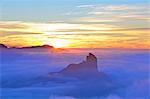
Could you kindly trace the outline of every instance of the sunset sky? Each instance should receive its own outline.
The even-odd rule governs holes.
[[[5,44],[8,46],[14,46],[18,47],[27,46],[33,46],[47,44],[60,48],[127,48],[146,49],[150,48],[150,40],[149,34],[150,30],[148,20],[150,19],[149,14],[148,8],[149,4],[148,0],[2,0],[0,3],[0,43]]]

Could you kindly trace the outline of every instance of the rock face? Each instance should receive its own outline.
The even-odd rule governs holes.
[[[91,76],[93,77],[97,77],[104,76],[104,74],[99,72],[98,69],[97,63],[97,59],[95,55],[91,53],[89,53],[89,54],[86,58],[86,60],[80,63],[76,64],[71,64],[69,65],[65,68],[59,72],[57,72],[58,74],[65,75],[78,78],[86,78],[84,79],[91,77]]]
[[[96,56],[91,53],[89,53],[89,54],[86,58],[85,64],[86,63],[88,68],[93,69],[96,71],[98,70],[97,65],[97,60]]]
[[[73,72],[71,73],[75,72],[82,73],[86,71],[86,72],[90,71],[91,72],[98,72],[97,67],[97,58],[95,57],[96,56],[91,53],[89,53],[89,54],[86,58],[86,60],[78,64],[71,64],[66,67],[66,68],[61,71],[63,73],[68,73]]]

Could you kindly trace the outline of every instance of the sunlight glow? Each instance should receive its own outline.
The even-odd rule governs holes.
[[[56,48],[64,48],[69,46],[69,41],[68,40],[60,39],[55,39],[53,40],[44,42],[44,44],[47,44],[55,47]]]

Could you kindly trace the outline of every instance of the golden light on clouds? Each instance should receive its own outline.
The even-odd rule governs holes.
[[[56,39],[52,40],[49,41],[49,40],[43,42],[43,44],[50,45],[56,48],[64,48],[69,47],[70,41],[62,39]]]
[[[51,45],[57,48],[149,48],[150,44],[150,38],[148,34],[150,29],[146,28],[123,28],[118,26],[105,24],[84,24],[56,23],[43,23],[13,22],[0,22],[0,35],[1,35],[0,39],[1,39],[0,43],[5,44],[11,46],[20,46],[18,47],[25,46],[43,45],[46,44]]]
[[[65,15],[65,19],[60,21],[58,20],[53,20],[57,22],[53,22],[49,21],[44,22],[24,21],[0,21],[0,43],[5,44],[11,46],[29,46],[42,45],[46,44],[51,45],[57,48],[128,48],[145,49],[149,49],[150,47],[150,36],[149,34],[150,30],[148,21],[149,17],[148,8],[147,4],[95,4],[91,5],[78,5],[74,7],[74,9],[62,13],[60,14]]]

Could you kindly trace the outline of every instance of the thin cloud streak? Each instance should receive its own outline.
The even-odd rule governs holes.
[[[4,22],[0,22],[2,24],[0,25],[5,24],[5,26],[4,27],[0,27],[0,31],[1,33],[6,32],[10,32],[8,33],[14,32],[18,32],[22,33],[20,32],[32,33],[33,31],[33,33],[37,32],[35,33],[50,32],[101,32],[99,33],[103,32],[118,31],[138,31],[136,30],[141,31],[149,31],[150,29],[150,28],[144,27],[146,28],[125,28],[127,27],[123,28],[118,26],[113,25],[101,24],[77,24],[73,23],[75,24],[69,23],[29,23],[31,22],[27,23],[23,22],[15,23],[14,21],[14,25],[12,21],[11,23],[10,21],[11,25],[9,23],[8,25]],[[25,27],[21,27],[24,25],[25,23]]]
[[[124,28],[126,25],[128,28],[132,26],[132,28],[137,28],[137,24],[140,26],[138,27],[143,27],[141,28],[147,27],[149,18],[148,5],[147,3],[142,3],[144,4],[101,4],[85,5],[87,4],[83,5],[76,6],[76,8],[81,9],[79,10],[85,13],[82,16],[79,14],[81,17],[79,17],[72,20],[76,22],[81,22],[98,23],[102,23],[111,25],[120,26],[122,28]],[[75,13],[77,12],[73,12],[71,13]]]

